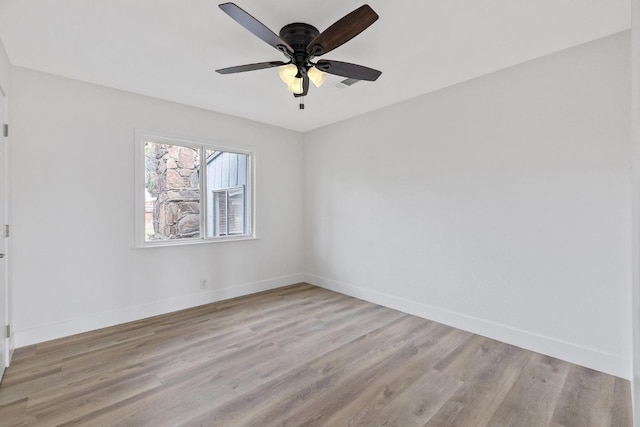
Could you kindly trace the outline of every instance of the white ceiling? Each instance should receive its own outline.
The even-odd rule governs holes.
[[[331,75],[320,90],[312,86],[305,100],[306,110],[298,110],[298,103],[279,80],[276,68],[231,75],[219,75],[214,69],[250,63],[285,59],[280,53],[251,34],[219,9],[215,0],[0,0],[0,35],[13,65],[24,67],[216,111],[299,131],[307,131],[560,50],[630,28],[630,0],[386,0],[372,0],[368,3],[380,16],[379,20],[353,40],[326,55],[326,59],[353,62],[383,71],[377,82],[360,82],[346,90],[335,87],[341,78]],[[292,22],[306,22],[322,30],[364,3],[360,0],[235,0],[237,4],[278,34],[282,26]]]

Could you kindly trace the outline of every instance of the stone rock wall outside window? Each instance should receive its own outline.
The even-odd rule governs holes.
[[[198,149],[177,145],[146,142],[144,147],[145,153],[145,185],[148,194],[147,198],[152,197],[153,213],[147,220],[145,238],[148,241],[192,238],[200,236],[200,197],[199,170],[200,162]],[[153,224],[148,224],[150,218]]]

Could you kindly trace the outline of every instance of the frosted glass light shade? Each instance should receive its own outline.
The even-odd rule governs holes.
[[[286,84],[290,85],[293,81],[298,72],[298,67],[294,64],[289,64],[280,66],[278,71],[280,79]]]
[[[321,71],[315,67],[311,67],[308,71],[308,76],[313,83],[316,87],[320,87],[325,81],[327,77],[326,73],[325,73]]]
[[[302,94],[303,92],[303,79],[301,78],[296,78],[294,77],[292,81],[288,86],[288,90],[294,94]]]

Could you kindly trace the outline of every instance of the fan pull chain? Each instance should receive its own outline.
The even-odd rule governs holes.
[[[299,108],[300,110],[304,110],[305,109],[304,102],[304,96],[302,97],[300,97],[300,101]]]

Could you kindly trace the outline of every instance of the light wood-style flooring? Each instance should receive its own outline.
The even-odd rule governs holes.
[[[49,426],[70,425],[93,426],[366,426],[440,426],[631,427],[630,388],[628,381],[306,284],[299,284],[18,349],[0,387],[0,426]]]

